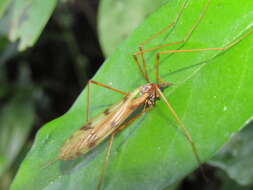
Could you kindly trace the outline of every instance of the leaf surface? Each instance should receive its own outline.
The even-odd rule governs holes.
[[[98,29],[100,41],[104,54],[107,56],[111,55],[123,40],[127,39],[128,35],[139,25],[153,12],[158,8],[165,3],[165,0],[158,0],[154,1],[150,0],[125,0],[121,1],[115,0],[102,0],[99,5],[98,24]],[[110,7],[114,7],[113,9]]]
[[[253,35],[250,35],[239,43],[225,51],[212,51],[179,53],[161,56],[161,62],[160,73],[163,80],[174,83],[173,87],[166,89],[164,93],[190,132],[197,147],[202,161],[211,158],[221,147],[225,143],[249,121],[253,114],[253,69],[252,65]],[[156,107],[126,129],[116,136],[103,189],[108,190],[142,190],[161,189],[177,182],[198,166],[189,143],[184,136],[182,131],[177,128],[177,124],[168,109],[162,101],[158,101]],[[87,90],[84,90],[67,113],[45,125],[38,133],[33,147],[22,164],[12,186],[12,190],[27,189],[45,189],[49,190],[80,189],[95,190],[100,174],[107,143],[104,143],[89,153],[73,161],[55,161],[49,167],[45,167],[56,158],[64,141],[85,124],[85,109]],[[146,20],[144,24],[137,28],[128,39],[106,61],[93,79],[127,92],[131,91],[145,82],[132,58],[132,54],[137,51],[139,44],[155,33],[161,30],[175,19],[184,1],[170,1]],[[203,19],[185,44],[161,49],[194,49],[223,47],[227,44],[237,39],[248,31],[253,30],[252,26],[253,14],[252,9],[253,1],[245,1],[243,6],[238,6],[238,0],[213,0],[210,5],[206,14]],[[207,1],[190,1],[176,25],[172,30],[166,32],[148,44],[145,48],[182,40],[199,17]],[[109,105],[119,101],[123,96],[100,87],[92,87],[92,116],[102,111]],[[147,60],[149,73],[154,82],[154,73],[155,51],[145,54]]]

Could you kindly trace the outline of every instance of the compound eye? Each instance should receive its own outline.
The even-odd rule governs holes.
[[[147,85],[143,87],[141,92],[143,93],[141,94],[148,92],[151,88],[151,86],[149,85]]]

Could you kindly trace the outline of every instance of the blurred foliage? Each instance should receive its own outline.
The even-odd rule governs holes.
[[[9,30],[8,35],[11,41],[15,41],[19,40],[18,47],[19,50],[24,50],[29,47],[34,45],[41,33],[44,27],[51,15],[56,5],[57,0],[46,0],[42,1],[38,0],[29,1],[25,0],[13,0],[10,4],[8,11],[9,17],[10,17],[9,21],[10,21],[8,26]],[[10,1],[7,1],[0,4],[0,18],[2,14],[3,15],[6,8]]]
[[[66,1],[60,1],[51,19],[50,18],[56,5],[56,1],[37,1],[0,0],[0,189],[4,190],[8,188],[21,162],[30,148],[36,132],[41,125],[66,112],[87,81],[98,68],[103,59],[97,41],[95,20],[97,1]],[[216,168],[205,166],[205,170],[212,183],[206,184],[199,171],[188,177],[177,189],[194,189],[247,190],[252,189],[252,157],[253,130],[250,126],[234,137],[209,164],[218,167]],[[111,54],[121,41],[152,12],[163,4],[166,0],[152,1],[137,0],[133,1],[126,1],[103,0],[100,5],[99,12],[99,38],[105,55]],[[21,54],[18,50],[25,50]],[[47,27],[43,30],[49,19]],[[8,39],[15,41],[11,43]],[[26,49],[30,46],[34,48]]]
[[[234,179],[237,183],[245,186],[248,185],[253,185],[253,169],[252,165],[253,161],[253,123],[251,123],[239,133],[235,135],[231,141],[227,144],[224,147],[209,163],[212,165],[217,167],[223,170],[227,173],[230,178]]]
[[[166,0],[119,0],[101,0],[100,3],[98,15],[98,27],[99,37],[100,43],[104,53],[107,57],[113,53],[116,48],[120,45],[120,43],[124,41],[132,31],[144,21],[148,16],[162,5],[169,0]]]
[[[33,99],[35,89],[32,84],[30,84],[29,74],[26,69],[23,69],[17,83],[11,88],[15,88],[15,93],[10,98],[9,96],[7,101],[1,106],[0,115],[0,121],[1,125],[0,132],[0,175],[9,167],[16,157],[18,153],[22,147],[34,123],[35,118],[34,101],[34,97]],[[7,89],[2,89],[2,91],[7,91]]]
[[[84,15],[84,10],[76,3],[66,1],[63,3],[59,3],[55,12],[43,32],[42,31],[46,23],[50,17],[55,6],[55,1],[31,1],[1,0],[0,5],[0,113],[0,189],[7,190],[21,162],[30,148],[36,132],[42,124],[49,121],[65,112],[74,100],[87,81],[97,69],[99,65],[103,60],[94,31],[90,26],[89,20]],[[18,40],[14,42],[8,41],[10,36]],[[92,7],[95,10],[96,5],[93,1]],[[37,40],[36,45],[30,49],[27,48],[34,45]],[[23,52],[19,52],[22,48]]]
[[[1,0],[0,3],[0,19],[4,13],[10,2],[10,0]]]

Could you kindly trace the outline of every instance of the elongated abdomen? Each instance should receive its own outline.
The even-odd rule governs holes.
[[[139,105],[134,102],[136,102],[134,97],[138,94],[139,90],[135,90],[134,92],[117,104],[113,105],[111,108],[107,109],[101,114],[89,122],[77,131],[66,141],[62,147],[58,158],[62,160],[71,160],[76,158],[83,154],[88,152],[99,144],[114,131],[128,118]],[[146,97],[141,97],[140,104],[144,102]]]

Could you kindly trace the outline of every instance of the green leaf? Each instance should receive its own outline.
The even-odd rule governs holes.
[[[162,55],[160,71],[163,80],[173,82],[173,87],[166,89],[165,94],[189,130],[198,149],[201,159],[204,161],[212,157],[216,151],[247,123],[253,114],[253,81],[252,68],[253,35],[250,35],[239,43],[225,51],[214,51],[178,53],[171,55]],[[177,125],[167,107],[162,101],[158,101],[156,107],[142,117],[116,136],[113,147],[103,189],[110,190],[120,189],[127,190],[143,189],[148,190],[161,189],[177,182],[198,166],[190,145]],[[84,189],[91,190],[96,189],[105,153],[106,142],[87,154],[73,161],[58,161],[54,162],[64,141],[85,124],[85,109],[87,90],[84,90],[68,112],[61,117],[49,123],[38,133],[33,147],[22,164],[11,187],[12,190],[25,189],[62,189]],[[156,32],[161,30],[175,19],[184,1],[171,1],[146,20],[116,51],[103,65],[94,78],[96,80],[124,91],[129,92],[145,83],[132,58],[132,54],[137,51],[139,44]],[[252,28],[253,13],[251,8],[253,5],[253,1],[244,1],[244,6],[238,6],[238,1],[217,0],[212,1],[207,13],[202,21],[192,34],[189,40],[181,47],[180,45],[161,49],[193,49],[223,47],[227,44],[237,39]],[[174,29],[161,35],[144,48],[154,47],[158,45],[181,40],[191,29],[193,25],[200,16],[206,1],[190,1],[182,16],[178,21]],[[123,96],[100,87],[92,87],[92,115],[101,112],[107,105],[119,101]],[[154,82],[154,51],[146,54],[149,72]]]
[[[251,123],[239,133],[235,135],[231,141],[227,144],[225,146],[209,163],[214,166],[218,167],[222,169],[233,179],[238,183],[242,185],[252,185],[253,183],[253,170],[251,166],[252,166],[253,160],[253,132],[252,123]]]
[[[153,12],[163,4],[164,4],[165,0],[158,0],[154,1],[150,0],[125,0],[121,1],[115,0],[101,0],[99,5],[98,24],[98,29],[100,41],[103,51],[106,56],[112,55],[114,51],[120,44],[123,40],[127,39],[128,35],[139,25],[145,20],[145,18]]]
[[[37,40],[56,6],[57,0],[16,0],[12,8],[12,19],[10,28],[10,32],[9,36],[12,42],[13,41],[20,40],[19,45],[18,47],[20,51],[24,50],[29,47],[33,46],[33,45]]]
[[[8,168],[15,159],[17,155],[22,147],[27,137],[34,122],[35,115],[34,114],[34,103],[31,97],[31,92],[24,89],[20,89],[16,91],[16,95],[12,98],[10,100],[0,111],[0,151],[0,176]]]
[[[1,0],[0,3],[0,19],[4,13],[10,2],[10,0]]]
[[[213,174],[217,180],[218,178],[219,180],[219,188],[217,189],[224,190],[250,190],[253,188],[250,186],[244,186],[239,184],[228,176],[223,170],[217,169],[215,169]],[[209,187],[205,188],[206,189],[210,188]],[[213,190],[214,188],[216,186],[213,186]],[[213,182],[212,184],[214,184]],[[208,163],[209,165],[209,162]],[[217,187],[217,184],[216,185]]]
[[[230,178],[228,176],[225,182],[223,178],[223,182],[224,181],[220,189],[223,190],[251,190],[252,188],[253,187],[242,186],[237,183],[233,180]]]

